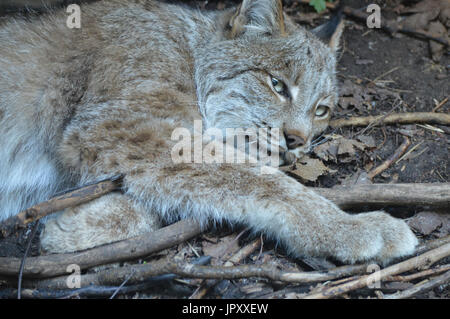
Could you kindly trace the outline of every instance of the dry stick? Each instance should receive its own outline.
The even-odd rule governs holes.
[[[229,267],[239,263],[248,256],[254,251],[261,245],[261,240],[258,238],[242,248],[238,252],[228,259],[224,264],[225,267]],[[208,283],[203,287],[199,290],[194,293],[189,299],[200,299],[204,297],[210,288],[217,284],[217,281],[213,281],[215,282]]]
[[[446,265],[439,266],[435,268],[429,269],[416,273],[409,275],[402,276],[402,275],[393,276],[389,276],[385,278],[385,281],[394,281],[409,282],[409,281],[428,276],[431,276],[439,274],[450,270],[450,264],[446,264]]]
[[[447,48],[450,44],[446,39],[433,37],[428,34],[421,32],[404,28],[399,28],[392,23],[389,25],[383,21],[380,28],[391,35],[397,32],[407,34],[419,39],[423,39],[430,40],[437,42],[446,46]],[[367,22],[368,15],[361,11],[345,6],[343,9],[343,13],[347,16],[355,19],[365,23]]]
[[[343,209],[355,208],[368,205],[369,206],[422,206],[438,208],[450,208],[450,183],[412,183],[410,184],[366,184],[347,187],[341,186],[334,187],[330,189],[324,188],[310,188],[317,193],[332,201]]]
[[[224,266],[229,267],[227,266],[232,266],[238,264],[256,250],[261,244],[261,239],[259,238],[253,241],[241,249],[228,260],[225,262]]]
[[[191,299],[201,299],[207,292],[212,286],[213,285],[208,285],[204,279],[199,285],[192,295],[188,298]],[[249,228],[246,228],[238,234],[227,246],[225,250],[222,255],[218,258],[217,263],[221,263],[223,258],[227,256],[230,252],[232,250],[233,246],[243,234],[249,230]]]
[[[129,275],[121,284],[114,292],[110,297],[109,299],[114,299],[114,298],[125,285],[131,277],[133,273],[130,273]]]
[[[36,222],[33,226],[28,241],[25,252],[24,253],[19,269],[18,281],[17,290],[17,299],[21,299],[21,288],[23,273],[23,271],[25,264],[26,259],[31,248],[32,241],[36,234],[39,224]]]
[[[384,171],[388,168],[400,158],[406,151],[410,145],[411,143],[408,137],[405,136],[403,142],[397,150],[386,160],[383,163],[372,170],[367,174],[368,178],[371,180],[376,176]]]
[[[449,271],[439,276],[434,277],[426,282],[417,284],[412,287],[400,292],[393,294],[384,296],[385,299],[398,299],[409,298],[432,289],[440,285],[445,284],[449,285],[450,279],[450,271]]]
[[[23,228],[28,224],[32,222],[40,219],[54,212],[59,211],[68,207],[79,205],[88,202],[112,191],[118,189],[122,175],[118,175],[111,178],[82,187],[58,196],[29,208],[23,211],[1,223],[0,236],[6,237],[18,229]]]
[[[433,108],[432,112],[435,112],[445,104],[449,99],[449,97],[447,97],[439,103]]]
[[[400,113],[385,115],[374,116],[360,117],[354,117],[347,119],[337,119],[330,122],[330,127],[338,128],[348,126],[365,126],[375,122],[375,126],[385,125],[402,124],[409,124],[422,123],[429,124],[450,125],[450,114],[441,113],[425,112],[413,112],[409,113]]]
[[[371,122],[363,129],[358,132],[357,131],[357,135],[362,135],[368,130],[378,125],[388,116],[392,114],[393,114],[393,112],[401,106],[402,102],[401,100],[397,98],[395,102],[399,101],[389,110],[389,112],[385,114],[380,116],[375,120]]]
[[[416,248],[416,252],[414,252],[418,255],[423,253],[432,249],[434,249],[448,243],[450,243],[450,235],[447,235],[447,236],[440,238],[435,239],[427,241],[421,244]]]
[[[279,281],[293,283],[308,283],[325,281],[363,273],[367,270],[367,265],[352,265],[339,267],[321,272],[302,272],[280,271],[278,268],[271,265],[241,265],[228,267],[220,266],[201,266],[190,263],[182,263],[164,258],[160,260],[153,262],[109,269],[90,274],[81,275],[80,280],[81,287],[91,286],[102,286],[119,285],[130,275],[129,281],[130,285],[145,281],[148,277],[170,273],[183,277],[192,278],[215,279],[237,279],[255,277],[262,277],[275,281]],[[24,281],[24,286],[37,289],[67,289],[67,281],[68,275],[54,278],[37,280],[30,280]]]
[[[307,295],[305,298],[310,299],[324,299],[336,297],[354,290],[362,288],[376,281],[381,281],[386,277],[409,271],[415,269],[419,269],[428,267],[441,259],[450,255],[450,243],[449,243],[421,255],[393,265],[381,270],[344,284],[328,288],[327,288],[320,292]]]
[[[395,67],[390,70],[377,77],[373,80],[372,80],[367,84],[369,85],[373,83],[374,84],[381,79],[386,76],[390,74],[400,68],[401,67]]]
[[[200,234],[202,230],[198,223],[190,219],[186,219],[153,232],[147,234],[80,252],[63,254],[58,254],[28,258],[23,273],[23,277],[34,278],[44,278],[52,276],[62,275],[67,273],[66,269],[69,264],[77,264],[81,269],[85,269],[100,265],[116,262],[140,258],[148,255],[154,252],[162,250],[185,241]],[[14,276],[18,274],[19,267],[21,259],[8,257],[0,257],[0,275],[7,276]]]

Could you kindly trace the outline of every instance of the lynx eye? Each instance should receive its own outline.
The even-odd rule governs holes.
[[[330,109],[328,106],[324,105],[320,105],[316,108],[315,115],[318,117],[323,117],[327,115],[329,113]]]
[[[280,80],[276,78],[272,77],[271,79],[272,85],[275,91],[279,94],[283,95],[287,97],[289,96],[288,94],[286,85]]]

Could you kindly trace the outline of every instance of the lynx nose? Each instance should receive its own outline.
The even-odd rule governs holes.
[[[303,146],[306,142],[304,138],[297,132],[287,131],[284,132],[284,133],[288,149],[294,149],[298,147]]]

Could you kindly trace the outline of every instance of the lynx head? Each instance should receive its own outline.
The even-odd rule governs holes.
[[[339,16],[310,32],[292,22],[283,14],[281,0],[244,0],[238,8],[233,11],[225,12],[216,37],[198,52],[198,61],[202,61],[196,67],[196,80],[199,105],[207,127],[228,128],[277,128],[284,133],[280,140],[280,149],[288,149],[298,156],[309,151],[313,137],[325,130],[337,99],[337,92],[335,72],[336,59],[335,55],[343,25]]]

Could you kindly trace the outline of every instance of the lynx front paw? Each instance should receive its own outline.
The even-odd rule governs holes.
[[[354,240],[349,246],[350,249],[344,249],[338,257],[341,260],[353,263],[357,261],[372,261],[383,264],[389,263],[392,259],[409,255],[413,253],[418,242],[416,237],[406,223],[400,219],[394,218],[383,212],[372,212],[354,216],[360,223],[360,230],[353,234]]]
[[[378,229],[383,239],[383,244],[382,248],[375,258],[375,260],[383,264],[390,262],[394,258],[402,257],[410,255],[414,252],[418,242],[418,240],[409,227],[403,220],[394,218],[387,214],[382,212],[368,213],[368,218],[372,219],[372,223],[375,225],[375,229]]]

